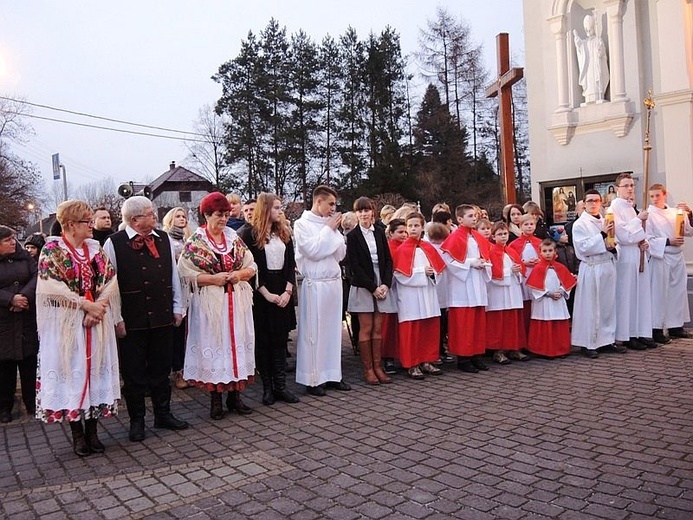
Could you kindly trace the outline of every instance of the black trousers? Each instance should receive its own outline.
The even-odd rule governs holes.
[[[6,360],[0,361],[0,409],[11,412],[14,402],[17,378],[17,371],[19,369],[21,384],[22,399],[28,412],[34,415],[36,407],[36,386],[37,364],[37,355],[31,355],[19,361],[15,360]]]
[[[157,408],[167,408],[161,412],[167,413],[170,396],[170,381],[169,377],[171,369],[174,327],[172,326],[128,332],[125,338],[119,339],[118,346],[121,375],[124,383],[122,393],[126,401],[130,417],[144,416],[144,397],[147,389],[151,390],[152,400],[157,414]]]
[[[175,372],[183,370],[184,365],[185,347],[187,328],[187,316],[186,316],[179,327],[173,327],[173,339],[172,362],[171,370]]]

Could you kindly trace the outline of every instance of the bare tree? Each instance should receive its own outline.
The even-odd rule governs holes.
[[[231,191],[240,187],[234,184],[231,174],[232,168],[226,161],[227,151],[224,139],[226,128],[226,115],[218,114],[210,105],[206,104],[199,110],[197,119],[193,125],[193,131],[200,135],[196,136],[194,141],[185,143],[189,153],[185,160],[190,167],[215,185],[217,189],[223,192]]]

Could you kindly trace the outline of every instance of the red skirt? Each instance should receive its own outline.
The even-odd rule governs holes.
[[[529,336],[528,337],[528,349],[531,353],[547,357],[556,357],[570,354],[571,348],[570,320],[531,320]]]
[[[526,348],[527,344],[524,320],[524,309],[506,309],[497,311],[487,311],[486,321],[487,347],[490,350],[498,350],[517,351],[521,349]]]
[[[448,348],[449,352],[455,355],[463,357],[469,357],[484,354],[486,347],[486,314],[485,307],[479,306],[475,307],[450,307],[448,313]]]
[[[425,362],[433,362],[439,358],[440,317],[434,317],[420,320],[408,321],[399,323],[399,351],[400,361],[403,368],[410,368]]]
[[[399,359],[399,348],[398,317],[396,313],[387,313],[383,315],[382,328],[382,344],[381,357],[386,358]]]

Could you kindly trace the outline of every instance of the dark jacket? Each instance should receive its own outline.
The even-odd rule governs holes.
[[[360,227],[358,225],[346,235],[347,246],[346,261],[351,285],[358,287],[366,288],[371,293],[377,289],[374,266],[369,249]],[[374,234],[378,259],[378,263],[381,283],[389,288],[392,284],[393,270],[393,264],[385,233],[379,226],[374,226]]]
[[[258,269],[256,275],[258,288],[264,286],[268,271],[266,255],[265,250],[257,247],[252,234],[252,226],[246,225],[241,228],[238,233],[243,242],[247,245],[253,256]],[[282,275],[285,280],[296,287],[296,279],[295,270],[296,266],[293,242],[289,241],[286,245]],[[255,284],[251,279],[250,284],[255,287]],[[263,297],[256,292],[256,296]]]
[[[37,275],[37,263],[21,246],[18,241],[14,253],[5,257],[0,257],[0,360],[21,360],[38,352],[38,340],[36,328],[36,313],[35,302]],[[20,312],[10,312],[10,301],[17,294],[22,294],[29,300],[30,309]]]

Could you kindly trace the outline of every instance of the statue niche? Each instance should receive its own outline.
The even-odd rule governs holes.
[[[578,82],[581,88],[584,101],[581,105],[593,103],[601,103],[605,101],[605,95],[609,82],[609,72],[606,47],[601,36],[601,31],[597,30],[595,16],[587,13],[583,20],[583,24],[586,36],[585,38],[581,38],[577,30],[573,30],[574,39],[577,55],[579,73]]]

